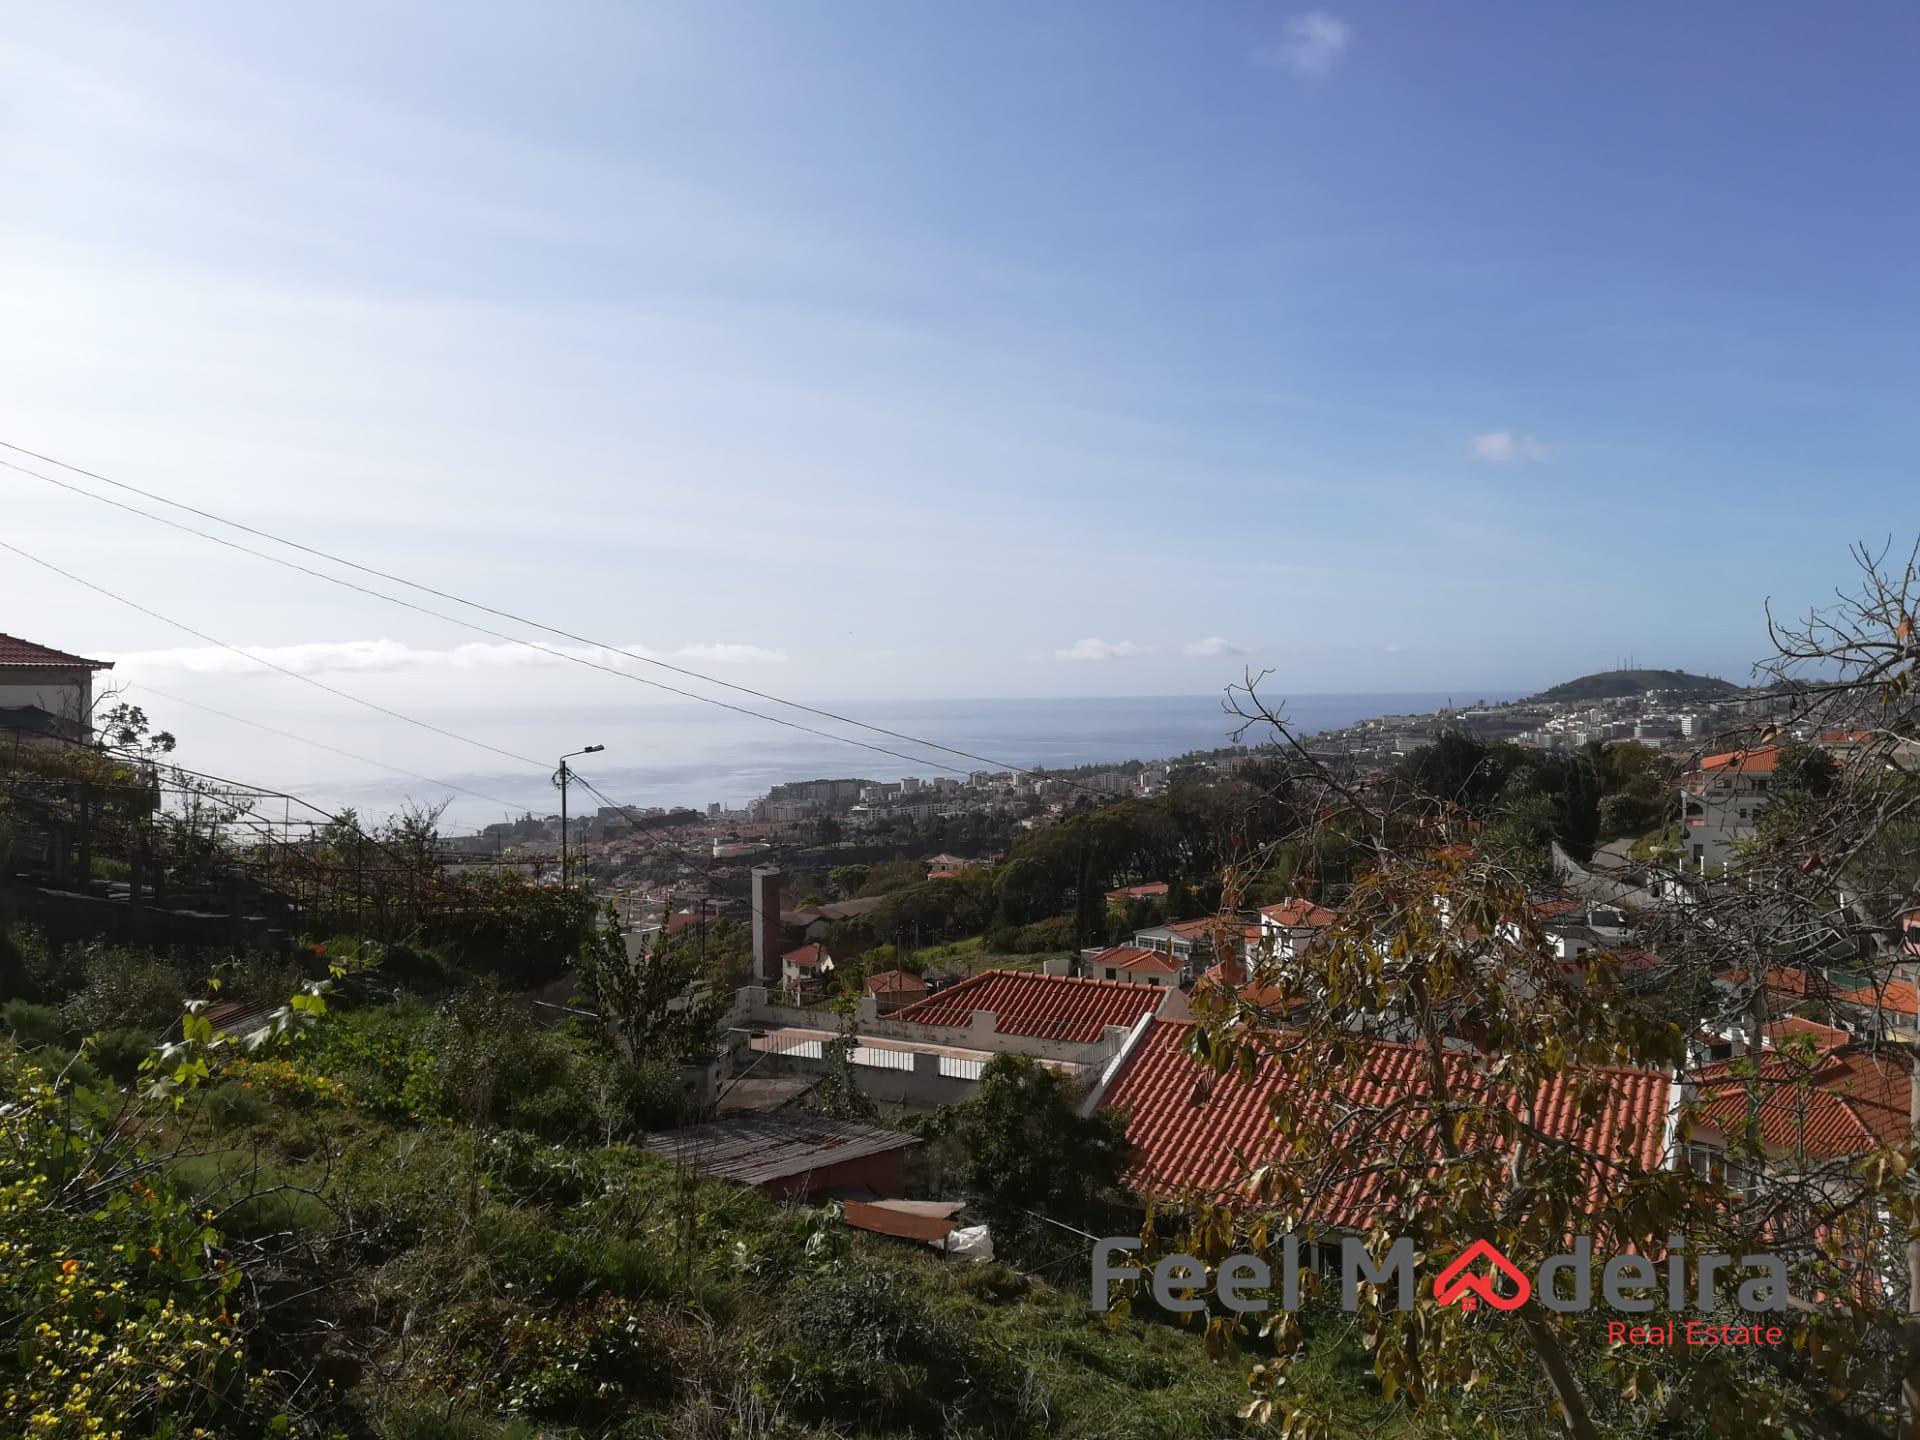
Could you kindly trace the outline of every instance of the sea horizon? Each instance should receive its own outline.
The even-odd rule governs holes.
[[[778,784],[820,778],[894,779],[1001,769],[1051,769],[1157,760],[1230,746],[1243,722],[1226,713],[1219,692],[1205,695],[1074,697],[817,702],[817,708],[962,751],[975,759],[852,728],[807,712],[751,701],[752,707],[827,734],[817,734],[706,705],[508,707],[465,713],[462,728],[522,754],[603,744],[605,752],[573,762],[595,787],[621,805],[704,808],[713,801],[735,810]],[[324,803],[378,814],[409,802],[449,799],[443,822],[449,831],[467,830],[522,812],[553,813],[559,801],[547,775],[501,769],[438,773],[435,779],[511,802],[509,809],[418,781],[331,771],[311,773],[294,790]],[[1512,699],[1512,692],[1454,691],[1338,692],[1267,696],[1301,735],[1337,729],[1380,715],[1429,712],[1447,705]],[[1255,724],[1238,742],[1255,746],[1274,738],[1270,727]],[[576,790],[575,809],[590,812],[602,802]]]

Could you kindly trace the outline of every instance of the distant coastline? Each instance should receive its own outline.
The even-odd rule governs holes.
[[[860,731],[847,732],[903,754],[922,756],[918,763],[707,707],[594,708],[546,715],[523,712],[466,722],[504,745],[537,755],[558,734],[576,744],[576,733],[608,746],[604,758],[588,771],[597,786],[623,803],[645,806],[736,806],[780,783],[827,777],[888,779],[1013,766],[1046,769],[1133,760],[1150,761],[1227,746],[1238,723],[1224,711],[1219,692],[1195,696],[850,702],[824,705],[864,721],[987,757],[993,764],[979,764]],[[1275,686],[1264,694],[1302,734],[1345,727],[1379,715],[1428,712],[1447,704],[1512,700],[1514,694],[1467,691],[1367,692],[1286,695]],[[308,781],[304,792],[376,813],[436,794],[426,784],[332,775]],[[544,775],[475,771],[443,778],[516,801],[538,815],[554,810],[558,799]],[[468,829],[503,818],[498,810],[456,795],[446,813],[449,829]],[[794,720],[821,729],[839,728],[797,712]],[[1271,738],[1249,732],[1247,744]]]

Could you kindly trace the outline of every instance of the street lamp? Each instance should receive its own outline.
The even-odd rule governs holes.
[[[568,786],[571,773],[567,761],[579,755],[598,753],[604,750],[604,745],[594,744],[574,752],[570,752],[560,757],[558,770],[553,778],[560,791],[561,803],[561,876],[563,889],[568,887]]]

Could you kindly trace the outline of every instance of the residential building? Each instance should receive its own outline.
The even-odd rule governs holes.
[[[781,957],[781,976],[782,988],[794,995],[819,986],[834,969],[834,959],[823,944],[812,943],[788,952]]]
[[[1271,944],[1275,955],[1290,956],[1300,953],[1319,935],[1335,922],[1334,912],[1305,898],[1295,897],[1284,902],[1263,907],[1259,910],[1260,944]]]
[[[1704,756],[1697,767],[1680,778],[1684,863],[1702,873],[1719,873],[1738,856],[1739,847],[1754,836],[1756,823],[1766,809],[1770,785],[1783,748],[1773,745]]]
[[[1182,973],[1189,978],[1199,970],[1198,961],[1211,953],[1210,931],[1216,923],[1213,919],[1195,919],[1146,928],[1135,933],[1132,945],[1143,949],[1159,951],[1172,957],[1180,963]]]
[[[94,674],[113,668],[111,662],[93,660],[0,633],[0,730],[13,736],[40,737],[50,743],[91,740],[93,701]]]
[[[887,1016],[927,998],[931,990],[926,980],[918,975],[895,969],[869,975],[866,980],[866,992],[875,998],[877,1015]]]
[[[978,1030],[974,1017],[984,1014],[995,1034],[1090,1045],[1099,1043],[1109,1028],[1130,1029],[1146,1016],[1154,1014],[1168,998],[1167,990],[1157,986],[1093,978],[1075,978],[1020,971],[987,971],[945,989],[896,1013],[895,1020],[933,1027]]]
[[[1182,963],[1163,951],[1132,946],[1119,946],[1100,951],[1087,958],[1085,963],[1088,974],[1097,979],[1125,981],[1154,986],[1174,986],[1181,977]]]
[[[1205,1067],[1187,1052],[1193,1021],[1157,1018],[1132,1040],[1101,1088],[1089,1097],[1088,1109],[1124,1113],[1134,1163],[1127,1182],[1143,1199],[1204,1195],[1228,1204],[1250,1204],[1248,1162],[1278,1149],[1270,1105],[1293,1080],[1270,1060],[1257,1065],[1250,1078]],[[1646,1169],[1669,1168],[1675,1159],[1668,1140],[1684,1092],[1671,1076],[1648,1070],[1609,1068],[1607,1090],[1597,1113],[1585,1114],[1569,1077],[1549,1081],[1534,1102],[1535,1122],[1547,1138],[1610,1152],[1621,1135],[1634,1138],[1620,1147]],[[1361,1157],[1351,1156],[1341,1163],[1342,1182],[1319,1196],[1307,1221],[1332,1234],[1364,1234],[1395,1204],[1392,1164],[1370,1172]],[[1388,1105],[1397,1094],[1419,1095],[1430,1082],[1431,1055],[1424,1047],[1375,1040],[1368,1043],[1363,1073],[1348,1086],[1368,1106]],[[1486,1084],[1485,1073],[1470,1056],[1449,1050],[1441,1059],[1455,1092],[1464,1094]],[[1618,1174],[1610,1165],[1588,1160],[1587,1189],[1595,1201]],[[1329,1086],[1322,1093],[1295,1098],[1339,1108],[1351,1097]]]

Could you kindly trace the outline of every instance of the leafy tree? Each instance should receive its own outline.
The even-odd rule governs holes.
[[[1765,1106],[1801,1107],[1813,1055],[1738,1062],[1717,1082],[1728,1172],[1673,1165],[1653,1122],[1569,1134],[1540,1122],[1549,1096],[1562,1116],[1598,1117],[1630,1064],[1656,1087],[1688,1063],[1689,1036],[1726,1028],[1754,1043],[1774,1000],[1764,976],[1841,956],[1880,986],[1906,963],[1904,919],[1920,894],[1920,785],[1904,761],[1920,740],[1920,547],[1902,570],[1862,553],[1862,588],[1800,625],[1775,625],[1768,721],[1750,743],[1795,726],[1865,732],[1843,761],[1792,754],[1759,836],[1724,880],[1670,873],[1639,912],[1634,946],[1658,958],[1653,970],[1616,968],[1605,952],[1570,970],[1539,923],[1533,877],[1513,862],[1582,805],[1587,783],[1577,768],[1518,763],[1465,737],[1440,743],[1387,792],[1359,790],[1330,772],[1309,777],[1322,802],[1301,843],[1317,846],[1329,826],[1363,847],[1353,888],[1321,943],[1264,964],[1262,981],[1313,1000],[1276,1031],[1254,1005],[1233,1000],[1203,1014],[1192,1053],[1223,1076],[1262,1072],[1272,1084],[1273,1143],[1247,1157],[1244,1211],[1172,1196],[1151,1229],[1156,1248],[1213,1260],[1324,1217],[1362,1187],[1376,1260],[1392,1236],[1410,1237],[1418,1254],[1447,1257],[1485,1240],[1529,1274],[1577,1233],[1591,1237],[1594,1254],[1706,1254],[1775,1255],[1789,1272],[1791,1345],[1753,1348],[1613,1346],[1592,1315],[1564,1314],[1529,1298],[1496,1324],[1420,1293],[1406,1310],[1376,1287],[1361,1287],[1358,1321],[1382,1389],[1425,1434],[1519,1433],[1553,1424],[1571,1435],[1729,1433],[1773,1437],[1914,1435],[1920,1426],[1920,1133],[1877,1134],[1837,1153],[1759,1124]],[[1251,1418],[1276,1420],[1290,1437],[1331,1434],[1336,1415],[1288,1387],[1308,1340],[1297,1315],[1281,1314],[1269,1328],[1274,1357],[1254,1369]],[[1738,1272],[1706,1282],[1711,1319],[1739,1321]],[[1401,1081],[1381,1085],[1380,1041],[1409,1045]],[[1486,821],[1476,846],[1453,845],[1462,806]],[[1891,1075],[1909,1075],[1920,1115],[1920,1059],[1894,1054]],[[1231,1345],[1239,1321],[1224,1312],[1207,1318],[1211,1339]],[[1700,1116],[1691,1106],[1676,1118],[1683,1139]],[[1248,718],[1274,718],[1248,695]]]
[[[1086,1118],[1078,1113],[1078,1088],[1062,1073],[1026,1056],[1002,1053],[987,1063],[976,1098],[923,1116],[918,1127],[937,1152],[930,1164],[945,1167],[949,1177],[973,1199],[992,1226],[997,1249],[1034,1254],[1056,1248],[1061,1233],[1046,1223],[1050,1219],[1089,1233],[1111,1220],[1127,1155],[1124,1121],[1107,1111]]]
[[[582,946],[574,967],[575,978],[596,1009],[601,1024],[626,1055],[637,1062],[701,1060],[711,1052],[724,1000],[707,985],[697,955],[684,948],[661,944],[631,954],[612,905],[603,910],[600,924]]]

